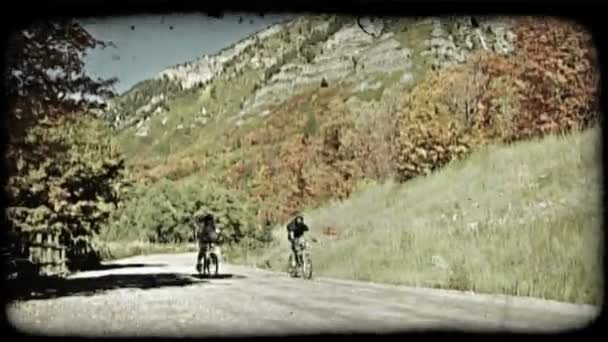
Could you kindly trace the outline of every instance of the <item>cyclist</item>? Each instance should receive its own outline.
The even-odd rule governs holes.
[[[305,224],[302,216],[298,215],[291,221],[287,225],[288,239],[291,244],[291,248],[296,258],[296,265],[300,265],[302,261],[301,259],[301,255],[305,247],[304,240],[304,233],[309,231],[309,227]]]
[[[198,250],[199,248],[197,259],[196,268],[198,272],[201,272],[201,259],[205,256],[207,252],[214,251],[219,258],[219,251],[215,244],[218,240],[218,235],[219,231],[217,226],[215,225],[215,221],[213,215],[208,214],[199,219],[198,226],[197,236],[198,242]]]

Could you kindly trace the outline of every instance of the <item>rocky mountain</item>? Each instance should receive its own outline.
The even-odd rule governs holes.
[[[192,119],[180,125],[204,125],[208,116],[220,116],[239,124],[253,116],[266,114],[269,107],[279,104],[305,89],[331,83],[354,84],[353,92],[379,91],[394,84],[409,86],[422,76],[427,65],[434,69],[464,61],[472,51],[483,48],[506,54],[513,51],[513,36],[505,22],[494,19],[474,22],[470,18],[415,20],[388,20],[376,19],[363,30],[354,18],[322,16],[318,17],[304,17],[271,26],[228,47],[216,54],[203,56],[196,60],[171,67],[159,73],[157,77],[139,83],[112,103],[106,117],[119,129],[130,128],[136,136],[147,136],[151,119],[157,117],[162,123],[176,98],[196,94],[203,98],[200,107],[190,113]],[[365,31],[379,32],[374,36]]]
[[[177,181],[189,177],[209,177],[232,189],[243,191],[256,201],[262,202],[267,219],[281,220],[299,208],[314,206],[323,201],[348,196],[363,180],[393,177],[403,181],[432,171],[486,142],[514,140],[548,132],[586,126],[598,106],[594,99],[597,83],[591,39],[581,27],[553,19],[482,17],[407,18],[400,19],[366,18],[364,26],[356,17],[326,16],[301,17],[271,26],[234,44],[215,54],[163,70],[155,78],[143,81],[115,100],[104,115],[116,129],[119,140],[132,166],[142,177],[153,181],[163,178]]]

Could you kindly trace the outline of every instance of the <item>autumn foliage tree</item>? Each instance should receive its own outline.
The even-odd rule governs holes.
[[[6,245],[8,254],[13,256],[17,253],[21,238],[29,231],[52,230],[59,232],[63,243],[68,247],[67,253],[70,258],[70,247],[75,246],[81,238],[96,233],[112,211],[120,203],[120,196],[126,183],[124,175],[124,162],[109,137],[109,132],[92,112],[103,107],[103,100],[113,96],[112,85],[116,80],[93,79],[85,73],[83,59],[88,50],[107,44],[93,38],[78,22],[71,20],[50,22],[39,22],[15,32],[9,39],[5,80],[9,111],[6,124],[7,130],[6,165],[9,177],[5,189],[8,196],[8,208],[7,213],[9,241],[13,242],[13,248]]]

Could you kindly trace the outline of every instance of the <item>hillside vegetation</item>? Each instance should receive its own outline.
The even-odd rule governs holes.
[[[475,42],[476,32],[464,19],[420,20],[407,19],[389,22],[382,26],[385,38],[372,39],[357,27],[354,19],[329,17],[305,17],[278,26],[275,33],[251,40],[255,42],[231,60],[225,70],[209,80],[206,86],[188,88],[164,105],[170,109],[139,123],[150,132],[145,136],[137,136],[137,128],[124,129],[119,136],[132,168],[142,178],[154,182],[161,179],[178,180],[193,177],[209,178],[227,188],[244,192],[250,201],[259,203],[261,221],[282,222],[298,209],[316,206],[331,198],[347,198],[358,181],[365,179],[382,180],[388,178],[404,181],[437,169],[452,159],[464,157],[472,150],[487,143],[515,141],[549,133],[589,126],[597,111],[597,76],[594,52],[590,36],[576,24],[548,18],[521,18],[508,21],[486,20],[484,44],[491,46],[491,37],[511,37],[512,49],[484,49],[478,42],[469,49],[462,39]],[[247,58],[265,60],[277,46],[288,56],[266,66],[248,67]],[[386,58],[396,58],[395,62],[383,68],[374,64],[381,51],[392,51]],[[304,74],[317,75],[324,75],[326,85],[308,82]],[[355,70],[337,62],[356,56],[360,59]],[[273,89],[286,82],[291,76],[295,83],[275,94]],[[299,50],[316,51],[309,63],[303,51],[289,56],[289,52]],[[342,49],[328,49],[332,41],[341,42]],[[389,44],[405,44],[393,50],[385,50]],[[264,95],[276,102],[259,104]],[[235,96],[243,99],[243,108],[239,110]],[[370,60],[363,69],[359,69],[366,58]],[[274,76],[263,77],[272,68]]]
[[[508,147],[488,146],[474,153],[466,160],[452,163],[436,173],[402,184],[392,182],[364,184],[347,200],[328,203],[314,210],[307,211],[304,216],[312,229],[311,235],[318,241],[310,244],[316,276],[327,276],[380,282],[540,297],[571,302],[600,304],[602,289],[602,264],[603,238],[602,229],[600,138],[599,127],[583,132],[565,136],[551,136],[540,140],[518,143]],[[275,231],[275,238],[267,249],[240,262],[283,271],[290,251],[284,226]]]

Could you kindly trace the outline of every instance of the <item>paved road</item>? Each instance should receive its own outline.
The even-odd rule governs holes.
[[[202,279],[194,273],[194,253],[187,254],[142,256],[106,264],[105,269],[76,274],[61,285],[53,286],[40,298],[16,302],[8,310],[9,319],[20,330],[32,333],[90,336],[239,336],[311,333],[378,332],[393,332],[424,328],[452,328],[473,331],[483,330],[554,331],[585,325],[596,317],[597,311],[592,307],[523,298],[469,294],[452,291],[414,288],[330,279],[299,280],[289,278],[283,274],[229,265],[222,266],[218,279]]]

